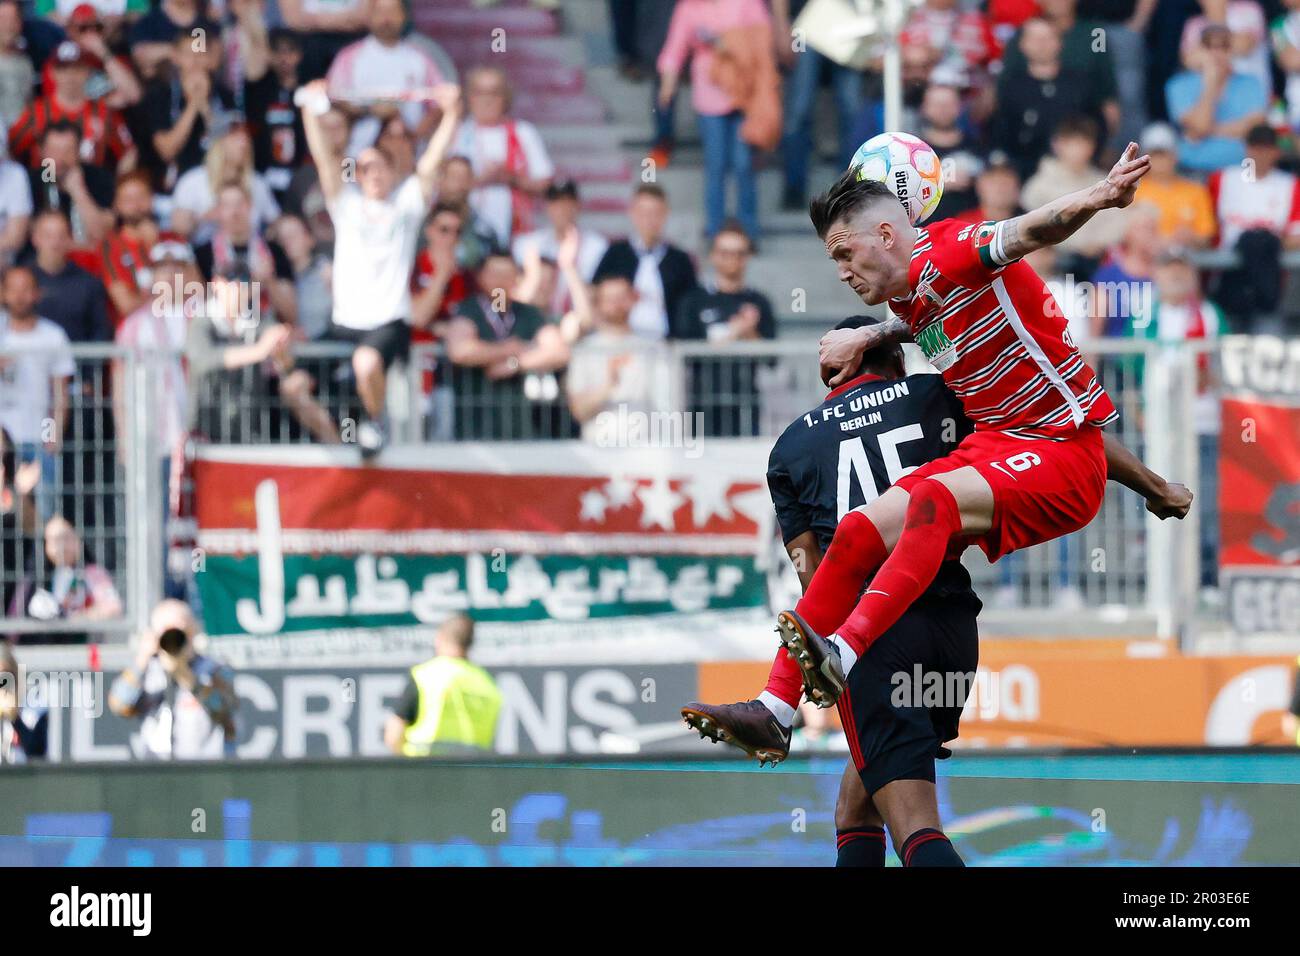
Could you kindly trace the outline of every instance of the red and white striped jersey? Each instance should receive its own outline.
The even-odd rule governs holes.
[[[978,431],[999,431],[1018,438],[1065,440],[1084,424],[1103,426],[1118,418],[1116,409],[1071,339],[1063,312],[1042,279],[1024,261],[1008,261],[1001,251],[1001,222],[970,223],[947,218],[918,230],[909,271],[910,296],[889,300],[891,309],[908,323],[914,339],[957,396]]]

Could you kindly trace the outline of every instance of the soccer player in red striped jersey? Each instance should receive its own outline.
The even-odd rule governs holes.
[[[977,543],[991,559],[1079,530],[1097,514],[1107,480],[1106,451],[1100,428],[1117,418],[1115,408],[1071,339],[1062,313],[1042,279],[1021,258],[1034,250],[1061,242],[1100,211],[1127,206],[1151,162],[1131,143],[1103,181],[1029,212],[1000,222],[964,223],[946,219],[924,227],[913,226],[892,190],[848,172],[810,205],[810,216],[840,276],[870,306],[887,302],[893,317],[876,326],[828,333],[822,340],[820,362],[850,375],[865,350],[893,342],[915,341],[958,397],[976,429],[951,454],[913,471],[861,511],[868,520],[842,524],[798,607],[778,617],[780,636],[801,670],[806,694],[821,706],[833,706],[855,661],[925,589],[947,554]],[[858,600],[863,578],[871,581]]]
[[[914,227],[891,189],[848,173],[810,206],[812,220],[843,280],[870,306],[888,302],[893,317],[879,324],[830,332],[822,339],[820,365],[840,371],[827,382],[835,388],[854,376],[865,351],[915,340],[958,397],[975,428],[952,453],[915,468],[878,497],[842,518],[797,607],[777,617],[783,646],[759,702],[785,727],[800,696],[791,675],[800,673],[805,694],[823,707],[838,703],[852,667],[928,587],[942,563],[975,542],[992,558],[1076,531],[1096,515],[1108,476],[1143,494],[1149,511],[1161,518],[1186,516],[1193,496],[1184,486],[1160,480],[1115,440],[1102,437],[1101,426],[1116,419],[1115,409],[1071,340],[1062,314],[1042,280],[1020,257],[1066,238],[1098,211],[1127,206],[1150,161],[1131,144],[1104,181],[1019,217],[995,223],[940,222],[925,228]],[[896,835],[912,833],[902,847],[909,865],[952,865],[960,862],[940,827],[933,782],[904,776],[869,796]],[[722,728],[727,720],[746,732],[760,725],[751,702],[695,709]],[[784,749],[764,744],[771,756],[784,757]]]

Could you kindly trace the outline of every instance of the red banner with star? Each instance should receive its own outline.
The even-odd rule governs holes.
[[[679,450],[593,451],[580,443],[456,448],[452,462],[426,448],[392,449],[378,465],[362,464],[355,453],[340,448],[204,448],[194,468],[200,568],[197,574],[209,633],[251,635],[430,623],[458,610],[489,621],[565,620],[717,610],[764,606],[774,519],[765,484],[766,448],[759,442],[739,441],[716,453],[692,458]]]
[[[1225,393],[1222,403],[1219,466],[1220,568],[1229,620],[1236,633],[1300,634],[1300,341],[1263,336],[1225,338],[1221,353]]]

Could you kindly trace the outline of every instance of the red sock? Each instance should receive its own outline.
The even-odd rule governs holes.
[[[828,636],[836,631],[852,611],[864,584],[885,559],[888,553],[878,529],[864,513],[853,510],[840,521],[830,545],[815,572],[806,592],[795,607],[796,612],[819,635]]]
[[[797,708],[803,691],[803,684],[801,672],[783,645],[778,650],[776,657],[771,668],[765,690],[786,703],[793,708]]]
[[[872,579],[868,589],[847,620],[836,632],[860,655],[886,630],[893,625],[933,580],[947,552],[950,540],[961,532],[960,510],[951,492],[941,482],[924,480],[913,487],[901,536],[896,546]]]
[[[796,611],[817,634],[829,636],[845,619],[853,608],[864,582],[885,558],[886,550],[878,530],[865,514],[854,510],[846,515],[837,528],[831,544],[817,568],[806,592],[796,606]],[[770,671],[766,690],[792,707],[797,707],[803,691],[802,674],[783,646],[777,654]]]

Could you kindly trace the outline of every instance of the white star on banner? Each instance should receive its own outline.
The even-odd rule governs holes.
[[[692,478],[684,490],[692,505],[692,521],[697,528],[705,525],[715,514],[725,520],[729,520],[735,515],[727,495],[731,480],[724,475],[713,473],[705,473]]]
[[[668,531],[675,530],[674,512],[686,501],[685,497],[672,490],[665,478],[657,478],[651,486],[637,489],[636,493],[642,504],[641,527],[648,527],[655,524]]]
[[[773,514],[771,503],[766,490],[761,487],[750,491],[735,495],[729,500],[739,512],[762,526]]]
[[[623,476],[619,475],[610,478],[604,489],[606,499],[609,507],[616,510],[630,505],[637,487],[635,482]]]
[[[580,499],[581,503],[580,520],[586,521],[603,522],[608,502],[604,495],[594,489],[590,489],[582,494]]]

